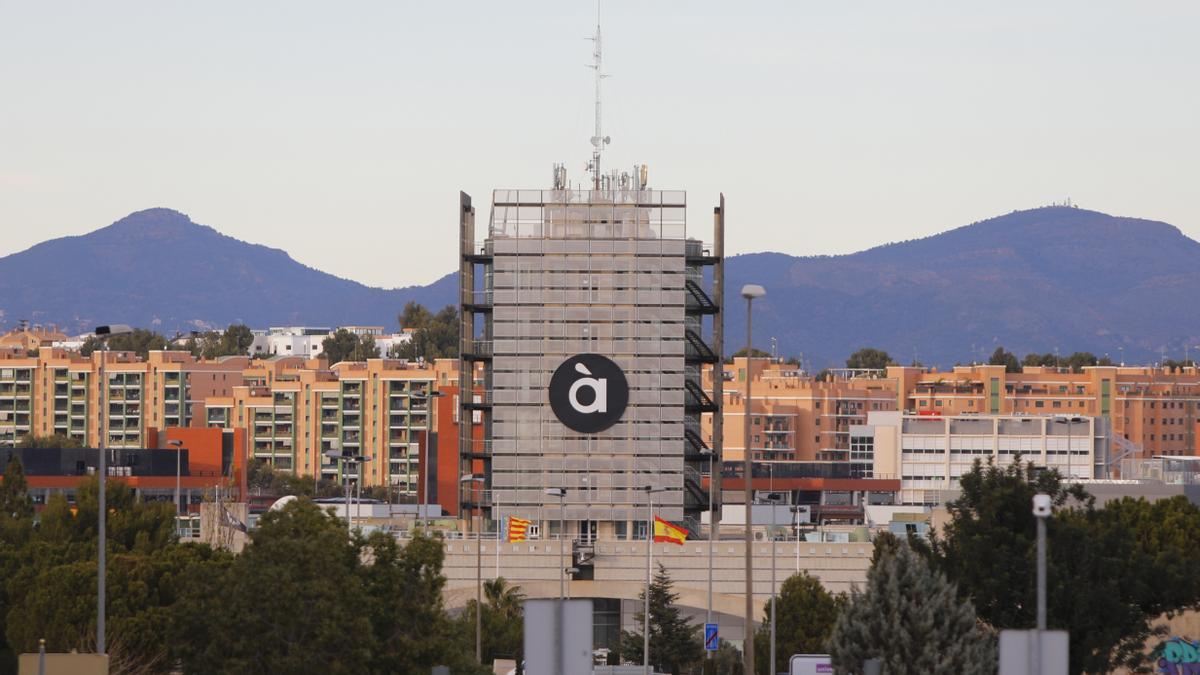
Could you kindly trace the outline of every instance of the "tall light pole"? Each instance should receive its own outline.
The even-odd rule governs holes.
[[[1041,674],[1041,637],[1047,627],[1046,610],[1046,532],[1045,519],[1052,513],[1052,498],[1046,494],[1038,493],[1033,498],[1033,512],[1037,526],[1037,607],[1036,611],[1037,629],[1037,636],[1034,642],[1034,663],[1036,664],[1035,673]]]
[[[746,319],[746,388],[744,426],[744,460],[743,464],[745,517],[745,608],[744,671],[748,674],[756,673],[755,668],[753,618],[753,557],[752,553],[753,535],[751,514],[752,500],[753,457],[751,447],[752,403],[752,308],[753,300],[765,296],[765,290],[761,285],[748,284],[743,286],[740,294],[747,300]]]
[[[422,445],[418,444],[419,462],[419,469],[422,475],[422,488],[425,510],[425,522],[428,523],[428,509],[430,501],[429,482],[429,467],[427,462],[433,433],[427,429],[423,456],[421,456]],[[437,391],[432,391],[425,395],[412,395],[414,399],[427,401],[428,424],[431,428],[436,429],[436,403],[433,399],[444,397],[445,392]],[[418,502],[418,521],[420,521],[420,514],[422,505]]]
[[[477,574],[476,585],[476,630],[475,649],[477,662],[482,664],[482,575],[482,559],[481,554],[482,540],[480,531],[481,527],[474,527],[476,514],[482,519],[482,505],[476,501],[472,521],[476,537],[476,570]],[[460,483],[465,484],[483,483],[485,479],[483,475],[469,474],[460,478]]]
[[[771,548],[771,571],[770,640],[769,673],[776,672],[776,598],[776,544],[774,536],[774,529],[776,522],[776,515],[777,497],[773,489],[773,480],[774,464],[769,462],[768,466],[770,478],[769,483],[771,510],[771,530],[768,538]]]
[[[1074,424],[1084,421],[1084,418],[1077,416],[1058,416],[1053,418],[1054,423],[1062,424],[1066,425],[1067,431],[1067,463],[1066,467],[1068,480],[1073,480],[1071,455],[1072,449],[1072,431]]]
[[[179,515],[182,511],[181,498],[181,453],[183,444],[181,440],[170,440],[167,444],[175,449],[176,459],[176,478],[174,499],[176,508],[176,531],[179,532],[180,519]]]
[[[563,622],[564,618],[563,605],[566,596],[565,585],[565,574],[566,570],[564,553],[565,543],[565,501],[566,487],[546,488],[543,492],[548,496],[557,496],[560,502],[559,517],[559,564],[560,590],[556,607],[555,630],[555,638],[554,642],[556,646],[555,659],[555,669],[556,675],[560,675],[563,671],[562,654],[562,644],[564,632]]]
[[[114,336],[132,333],[132,329],[129,325],[116,324],[97,327],[93,333],[100,342],[101,355],[99,369],[98,406],[100,414],[98,453],[98,582],[96,648],[97,654],[106,654],[106,518],[107,510],[106,497],[107,451],[106,447],[108,414],[106,396],[108,384],[106,379],[105,364],[108,348],[108,340]]]
[[[647,526],[647,574],[644,593],[643,643],[643,666],[645,675],[651,675],[651,670],[649,652],[650,590],[652,579],[652,546],[654,539],[654,510],[652,498],[653,493],[665,491],[664,487],[656,487],[652,485],[647,485],[642,488],[647,494],[648,515]]]
[[[710,480],[708,494],[708,507],[710,523],[708,538],[708,575],[707,594],[706,623],[713,623],[712,609],[713,601],[713,570],[714,536],[716,529],[716,515],[714,511],[714,490],[716,483],[713,474],[714,468],[715,450],[707,448],[701,453],[708,456],[709,464],[709,472]],[[706,659],[713,659],[714,650],[705,649]]]

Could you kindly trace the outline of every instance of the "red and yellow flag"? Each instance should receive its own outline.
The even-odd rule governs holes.
[[[511,543],[514,542],[522,542],[527,540],[528,529],[531,525],[532,521],[511,516],[508,516],[508,525],[506,529],[506,541]]]
[[[687,533],[685,529],[671,523],[661,518],[656,516],[654,522],[654,542],[673,543],[679,545],[683,545],[687,537]]]

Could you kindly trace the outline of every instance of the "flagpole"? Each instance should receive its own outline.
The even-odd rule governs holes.
[[[500,574],[500,549],[502,541],[507,541],[507,525],[504,517],[500,516],[498,520],[495,559],[495,578],[499,580]],[[496,499],[494,491],[493,499],[497,512],[499,512],[499,503]],[[498,517],[501,514],[497,513]]]

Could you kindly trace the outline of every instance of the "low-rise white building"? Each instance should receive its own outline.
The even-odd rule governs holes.
[[[267,331],[253,330],[254,339],[249,349],[250,356],[299,356],[307,358],[317,357],[321,354],[323,347],[322,343],[332,333],[331,329],[324,327],[271,327]]]
[[[919,415],[894,411],[871,411],[868,416],[868,424],[851,428],[851,450],[863,459],[870,458],[874,478],[900,478],[899,503],[934,505],[943,503],[948,492],[957,492],[959,478],[971,469],[975,461],[992,459],[997,466],[1008,466],[1017,456],[1038,466],[1056,469],[1061,475],[1084,479],[1104,475],[1104,465],[1109,456],[1110,428],[1105,419],[1082,416],[966,415],[951,416]]]

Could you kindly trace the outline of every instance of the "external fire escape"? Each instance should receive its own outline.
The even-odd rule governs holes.
[[[720,444],[717,440],[712,447],[703,440],[701,421],[704,415],[712,415],[714,439],[719,439],[722,428],[720,413],[723,379],[721,375],[722,316],[720,301],[723,285],[723,206],[716,209],[713,250],[705,249],[702,242],[693,239],[686,242],[685,294],[684,461],[684,506],[685,522],[695,537],[701,535],[700,515],[709,508],[711,489],[713,507],[719,507]],[[704,368],[712,368],[712,392],[704,391]],[[711,281],[711,293],[705,290],[707,276]],[[705,341],[706,327],[711,342]]]
[[[485,516],[491,507],[491,446],[492,406],[493,353],[492,330],[492,298],[493,258],[489,243],[482,248],[476,249],[475,230],[475,210],[468,195],[460,193],[460,295],[459,440],[460,476],[476,476],[478,480],[459,483],[459,499],[462,515],[477,510]],[[477,367],[482,369],[482,386],[478,387],[476,381]],[[483,434],[476,434],[476,427],[482,427]]]

